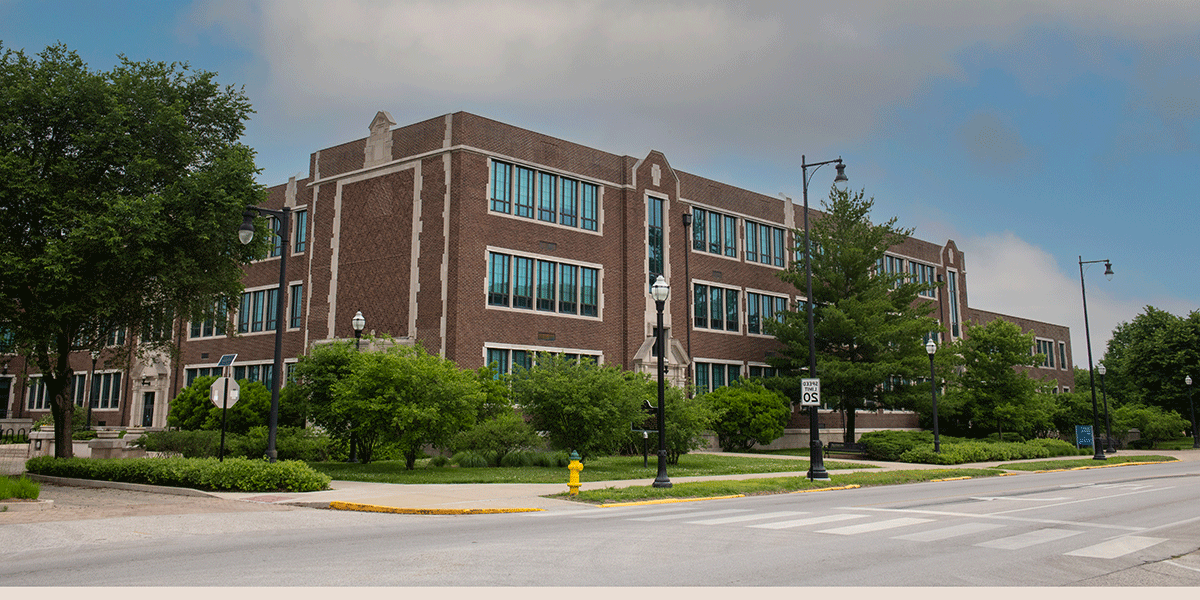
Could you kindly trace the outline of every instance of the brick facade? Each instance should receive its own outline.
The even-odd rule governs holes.
[[[390,115],[381,111],[372,122],[371,136],[313,152],[307,177],[270,188],[266,208],[290,207],[307,215],[304,250],[289,247],[287,282],[304,287],[298,327],[286,329],[282,351],[288,363],[322,340],[354,338],[350,320],[358,310],[367,318],[366,333],[420,344],[468,369],[484,365],[489,353],[541,350],[598,356],[602,362],[651,373],[656,310],[649,294],[652,275],[648,231],[653,218],[650,205],[662,201],[662,272],[672,289],[664,316],[670,346],[666,358],[672,384],[696,381],[701,367],[710,386],[762,367],[779,345],[773,338],[750,330],[764,309],[751,309],[749,299],[784,298],[790,305],[803,297],[776,275],[790,260],[791,251],[774,250],[779,235],[785,248],[795,247],[791,232],[803,225],[803,206],[790,199],[763,195],[674,169],[662,152],[652,151],[642,158],[617,155],[462,112],[392,129]],[[575,308],[544,310],[532,307],[501,306],[488,302],[492,253],[531,261],[535,274],[545,264],[583,276],[597,274],[596,315],[582,309],[586,283],[575,280]],[[947,285],[935,292],[936,317],[958,337],[963,330],[953,325],[990,314],[968,308],[964,256],[952,240],[942,244],[911,238],[888,252],[906,269],[915,261]],[[273,360],[274,333],[265,329],[226,337],[191,338],[189,325],[183,323],[180,358],[163,371],[162,400],[177,393],[193,372],[212,367],[222,354],[238,353],[238,365],[267,365]],[[510,165],[514,173],[533,173],[533,207],[529,217],[517,214],[514,182],[507,212],[493,208],[493,167],[499,163]],[[567,225],[560,209],[552,223],[539,218],[539,191],[553,183],[557,202],[562,202],[564,186],[578,186],[576,223]],[[280,258],[267,258],[246,266],[246,291],[277,288]],[[858,428],[915,426],[915,416],[865,412]],[[1069,344],[1067,327],[1002,316],[1052,340]],[[696,285],[705,286],[705,301],[722,301],[727,309],[700,324],[695,314]],[[582,226],[584,188],[596,191],[595,230]],[[21,415],[39,414],[24,409],[23,388],[16,383],[8,405]],[[685,226],[684,216],[708,216],[703,244],[696,239],[697,222]],[[140,414],[126,403],[115,422],[132,422]],[[840,427],[840,414],[822,415],[822,427]],[[142,386],[126,377],[127,395],[140,393]],[[154,416],[154,427],[165,425],[165,403]],[[747,248],[748,226],[764,233]],[[720,241],[707,235],[715,218]],[[239,317],[234,315],[229,328],[236,333]],[[947,284],[952,277],[956,288],[952,298]],[[759,247],[772,246],[765,261]],[[807,428],[807,419],[796,419],[796,427]]]

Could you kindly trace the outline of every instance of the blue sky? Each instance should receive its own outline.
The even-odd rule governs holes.
[[[244,87],[257,111],[246,133],[268,186],[306,173],[309,153],[365,135],[376,110],[388,110],[401,125],[463,110],[601,149],[639,157],[662,150],[676,168],[770,195],[801,196],[800,162],[845,158],[852,186],[874,196],[876,221],[895,216],[919,238],[941,243],[952,238],[966,253],[971,305],[1071,326],[1076,365],[1086,365],[1078,260],[1112,260],[1116,276],[1109,283],[1100,264],[1085,270],[1094,352],[1098,360],[1113,328],[1151,305],[1181,315],[1197,309],[1200,281],[1195,274],[1200,205],[1200,3],[1184,1],[901,2],[874,0],[841,2],[465,1],[54,1],[0,0],[0,40],[6,48],[35,53],[61,40],[96,69],[109,69],[121,53],[135,60],[181,61],[219,74],[220,81]],[[810,199],[816,207],[834,173],[822,169],[812,181]]]

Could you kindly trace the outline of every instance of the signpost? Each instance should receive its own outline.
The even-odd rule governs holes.
[[[819,406],[820,402],[820,380],[817,378],[806,378],[801,380],[801,391],[802,393],[800,405],[804,406]]]
[[[236,403],[240,393],[240,387],[236,381],[226,375],[215,380],[210,387],[210,398],[215,405],[222,408],[222,425],[219,455],[219,461],[223,463],[223,457],[225,442],[226,419],[228,407]],[[230,367],[236,358],[236,354],[222,355],[217,365],[226,370]]]

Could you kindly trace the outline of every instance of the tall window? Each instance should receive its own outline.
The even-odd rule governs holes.
[[[582,220],[581,227],[586,230],[597,231],[598,225],[598,209],[597,204],[598,198],[598,186],[587,183],[581,183],[580,187],[582,207]]]
[[[648,197],[647,207],[648,213],[648,266],[650,276],[664,275],[663,266],[664,251],[663,244],[663,218],[664,200],[654,197]]]
[[[539,173],[538,176],[539,183],[538,188],[538,219],[552,223],[556,222],[556,176],[548,173]]]
[[[534,260],[530,258],[517,256],[514,260],[515,266],[515,285],[513,291],[513,308],[533,309],[533,302]]]
[[[294,252],[297,253],[305,252],[307,247],[307,218],[308,214],[307,210],[298,210],[294,212],[295,216],[295,229],[293,233],[294,243]]]
[[[533,218],[534,214],[534,191],[535,171],[521,166],[516,166],[515,213],[519,217]]]
[[[27,389],[27,404],[26,406],[28,410],[46,410],[50,408],[46,395],[46,391],[44,381],[40,376],[30,377]]]
[[[781,318],[781,313],[787,310],[787,298],[751,292],[747,292],[747,332],[753,334],[766,334],[764,322]]]
[[[87,375],[83,374],[73,374],[71,393],[75,406],[84,406],[84,402],[87,396]]]
[[[1044,355],[1040,366],[1048,368],[1055,368],[1055,350],[1053,341],[1037,339],[1036,342],[1036,354]]]
[[[301,327],[302,317],[303,283],[290,286],[289,319],[288,327],[293,329]]]
[[[273,234],[273,244],[269,256],[272,257],[277,257],[281,255],[282,251],[282,238],[279,234],[280,232],[279,221],[275,216],[270,216],[268,219],[268,225]]]
[[[578,282],[577,281],[578,267],[573,265],[560,264],[559,299],[559,308],[558,312],[572,314],[577,314],[577,310]]]
[[[581,270],[582,279],[581,286],[581,299],[580,314],[586,316],[590,316],[594,317],[598,315],[598,269],[583,267]]]
[[[561,181],[561,190],[559,223],[566,226],[573,227],[577,226],[578,208],[578,191],[579,182],[562,176]]]
[[[488,303],[492,305],[509,306],[509,290],[510,286],[509,273],[510,256],[505,254],[491,253],[490,258],[489,292]]]
[[[548,261],[538,260],[538,288],[537,310],[546,311],[553,311],[555,307],[555,263]]]
[[[913,261],[909,261],[909,271],[912,276],[913,281],[922,284],[931,284],[936,281],[936,272],[935,267]],[[936,298],[936,289],[921,291],[919,295],[925,297]]]
[[[724,255],[730,257],[736,258],[737,254],[737,239],[736,234],[737,218],[730,216],[724,216]]]
[[[226,335],[226,324],[228,317],[224,305],[218,303],[213,307],[217,314],[213,319],[209,319],[201,322],[192,322],[190,329],[190,337],[194,338],[220,336]]]
[[[960,336],[959,325],[960,325],[959,318],[956,278],[957,273],[954,271],[947,271],[948,281],[948,288],[949,292],[947,300],[949,302],[951,329],[952,336],[956,338]]]
[[[745,226],[746,238],[746,246],[745,257],[746,261],[783,267],[785,251],[784,244],[784,231],[780,228],[748,221]]]
[[[1065,369],[1069,368],[1065,354],[1065,342],[1058,342],[1059,357],[1060,359],[1059,363],[1061,368]]]
[[[509,164],[496,161],[492,161],[491,186],[491,198],[490,207],[492,211],[507,213],[511,213],[510,202],[510,189],[511,175],[513,166]]]
[[[697,328],[732,331],[740,331],[739,318],[740,311],[739,298],[739,290],[729,289],[701,284],[694,284],[693,304],[694,308],[694,323]]]
[[[238,314],[238,332],[242,333],[266,331],[273,331],[276,327],[276,312],[279,289],[277,288],[242,293],[243,294]]]
[[[695,250],[732,257],[737,257],[737,218],[707,210],[693,207],[692,211],[693,219],[693,238],[692,245]]]

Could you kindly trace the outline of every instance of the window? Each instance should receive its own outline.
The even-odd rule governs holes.
[[[784,244],[784,231],[780,228],[754,222],[746,221],[745,229],[746,233],[746,261],[783,267],[785,251]]]
[[[92,387],[90,396],[92,409],[117,409],[119,406],[122,372],[111,372],[109,373],[96,373],[92,382]]]
[[[550,350],[543,348],[530,347],[522,349],[492,348],[486,348],[486,361],[489,366],[494,366],[495,376],[515,372],[516,368],[531,369],[534,365],[536,355],[541,352],[547,352],[551,354],[564,356],[571,360],[588,360],[598,363],[600,358],[600,354],[578,353],[566,353],[556,350]]]
[[[559,223],[566,226],[573,227],[577,227],[578,207],[578,190],[579,182],[575,180],[564,177],[560,178],[561,184],[561,193],[560,204]]]
[[[1065,354],[1065,342],[1058,342],[1059,356],[1059,360],[1060,368],[1067,369],[1068,365],[1067,360]]]
[[[663,220],[664,200],[654,197],[648,197],[647,201],[648,221],[648,268],[650,276],[664,275],[663,264],[664,253],[663,242]]]
[[[894,276],[898,274],[904,274],[906,271],[904,267],[904,261],[902,258],[886,255],[877,262],[877,272],[889,276],[893,279],[893,288],[899,280]]]
[[[294,253],[300,253],[305,252],[307,247],[307,209],[294,211],[295,217],[294,246]]]
[[[741,364],[734,364],[695,362],[695,381],[698,394],[705,393],[735,382],[741,377]]]
[[[40,376],[29,378],[27,387],[28,393],[27,410],[46,410],[50,408],[46,395],[45,384]]]
[[[1053,341],[1037,339],[1035,354],[1040,354],[1045,355],[1040,364],[1041,367],[1050,368],[1055,368],[1055,360],[1054,343]]]
[[[491,191],[489,205],[491,211],[533,219],[545,222],[552,223],[594,231],[598,230],[598,186],[590,183],[492,159],[490,182]]]
[[[190,337],[195,338],[219,336],[226,336],[226,325],[228,318],[224,305],[218,303],[214,305],[215,317],[201,322],[192,322],[190,328]]]
[[[124,345],[126,337],[126,332],[125,328],[119,328],[114,328],[108,331],[105,335],[105,346],[119,346]]]
[[[242,380],[254,382],[259,381],[270,390],[273,385],[273,375],[274,363],[263,363],[259,364],[238,365],[233,367],[233,376],[234,380],[242,381]],[[219,373],[214,373],[214,375],[219,375]],[[213,369],[214,372],[219,369]]]
[[[495,252],[489,252],[488,305],[528,310],[535,310],[585,316],[598,316],[599,269],[572,264]]]
[[[278,288],[243,292],[242,299],[238,313],[238,333],[245,333],[267,331],[274,331],[277,326],[277,317]]]
[[[510,213],[510,186],[512,169],[512,165],[496,161],[492,161],[491,186],[491,196],[490,209],[497,212]]]
[[[957,298],[956,271],[947,271],[949,293],[947,298],[950,308],[951,334],[956,338],[960,336],[960,324]],[[1065,364],[1065,358],[1062,362]]]
[[[934,266],[922,264],[914,261],[909,261],[909,271],[914,282],[924,284],[933,284],[936,280],[936,271]],[[925,297],[936,298],[936,288],[920,292],[919,295]]]
[[[290,286],[289,319],[288,327],[294,329],[301,327],[302,319],[302,314],[301,310],[303,295],[303,284],[295,284]]]
[[[776,368],[770,367],[757,366],[751,365],[749,368],[749,376],[758,378],[765,377],[772,377],[777,376],[778,372]]]
[[[280,235],[279,219],[271,215],[268,219],[268,226],[273,233],[273,244],[269,254],[270,257],[277,257],[281,255],[282,251],[282,238]]]
[[[736,234],[737,218],[707,210],[693,207],[692,211],[693,219],[693,249],[699,251],[737,258],[737,239]]]
[[[730,257],[736,258],[737,254],[737,241],[736,232],[737,218],[730,216],[724,216],[724,255]]]
[[[185,369],[185,386],[191,386],[194,381],[197,377],[217,377],[222,375],[222,367],[201,367],[199,368],[189,368]]]
[[[515,207],[515,214],[520,217],[533,218],[534,214],[534,189],[535,171],[528,168],[518,166],[514,168],[516,172]]]
[[[539,182],[538,189],[538,219],[552,223],[556,222],[556,176],[548,173],[538,173]]]
[[[84,406],[84,402],[87,396],[87,375],[81,374],[73,374],[71,393],[73,401],[76,406]]]
[[[781,297],[751,292],[747,292],[747,332],[753,334],[766,334],[764,323],[769,320],[777,320],[783,318],[779,315],[787,309],[788,301],[787,297]]]
[[[694,284],[693,300],[694,310],[694,323],[697,328],[732,331],[740,331],[739,318],[740,310],[738,290],[700,284]]]

